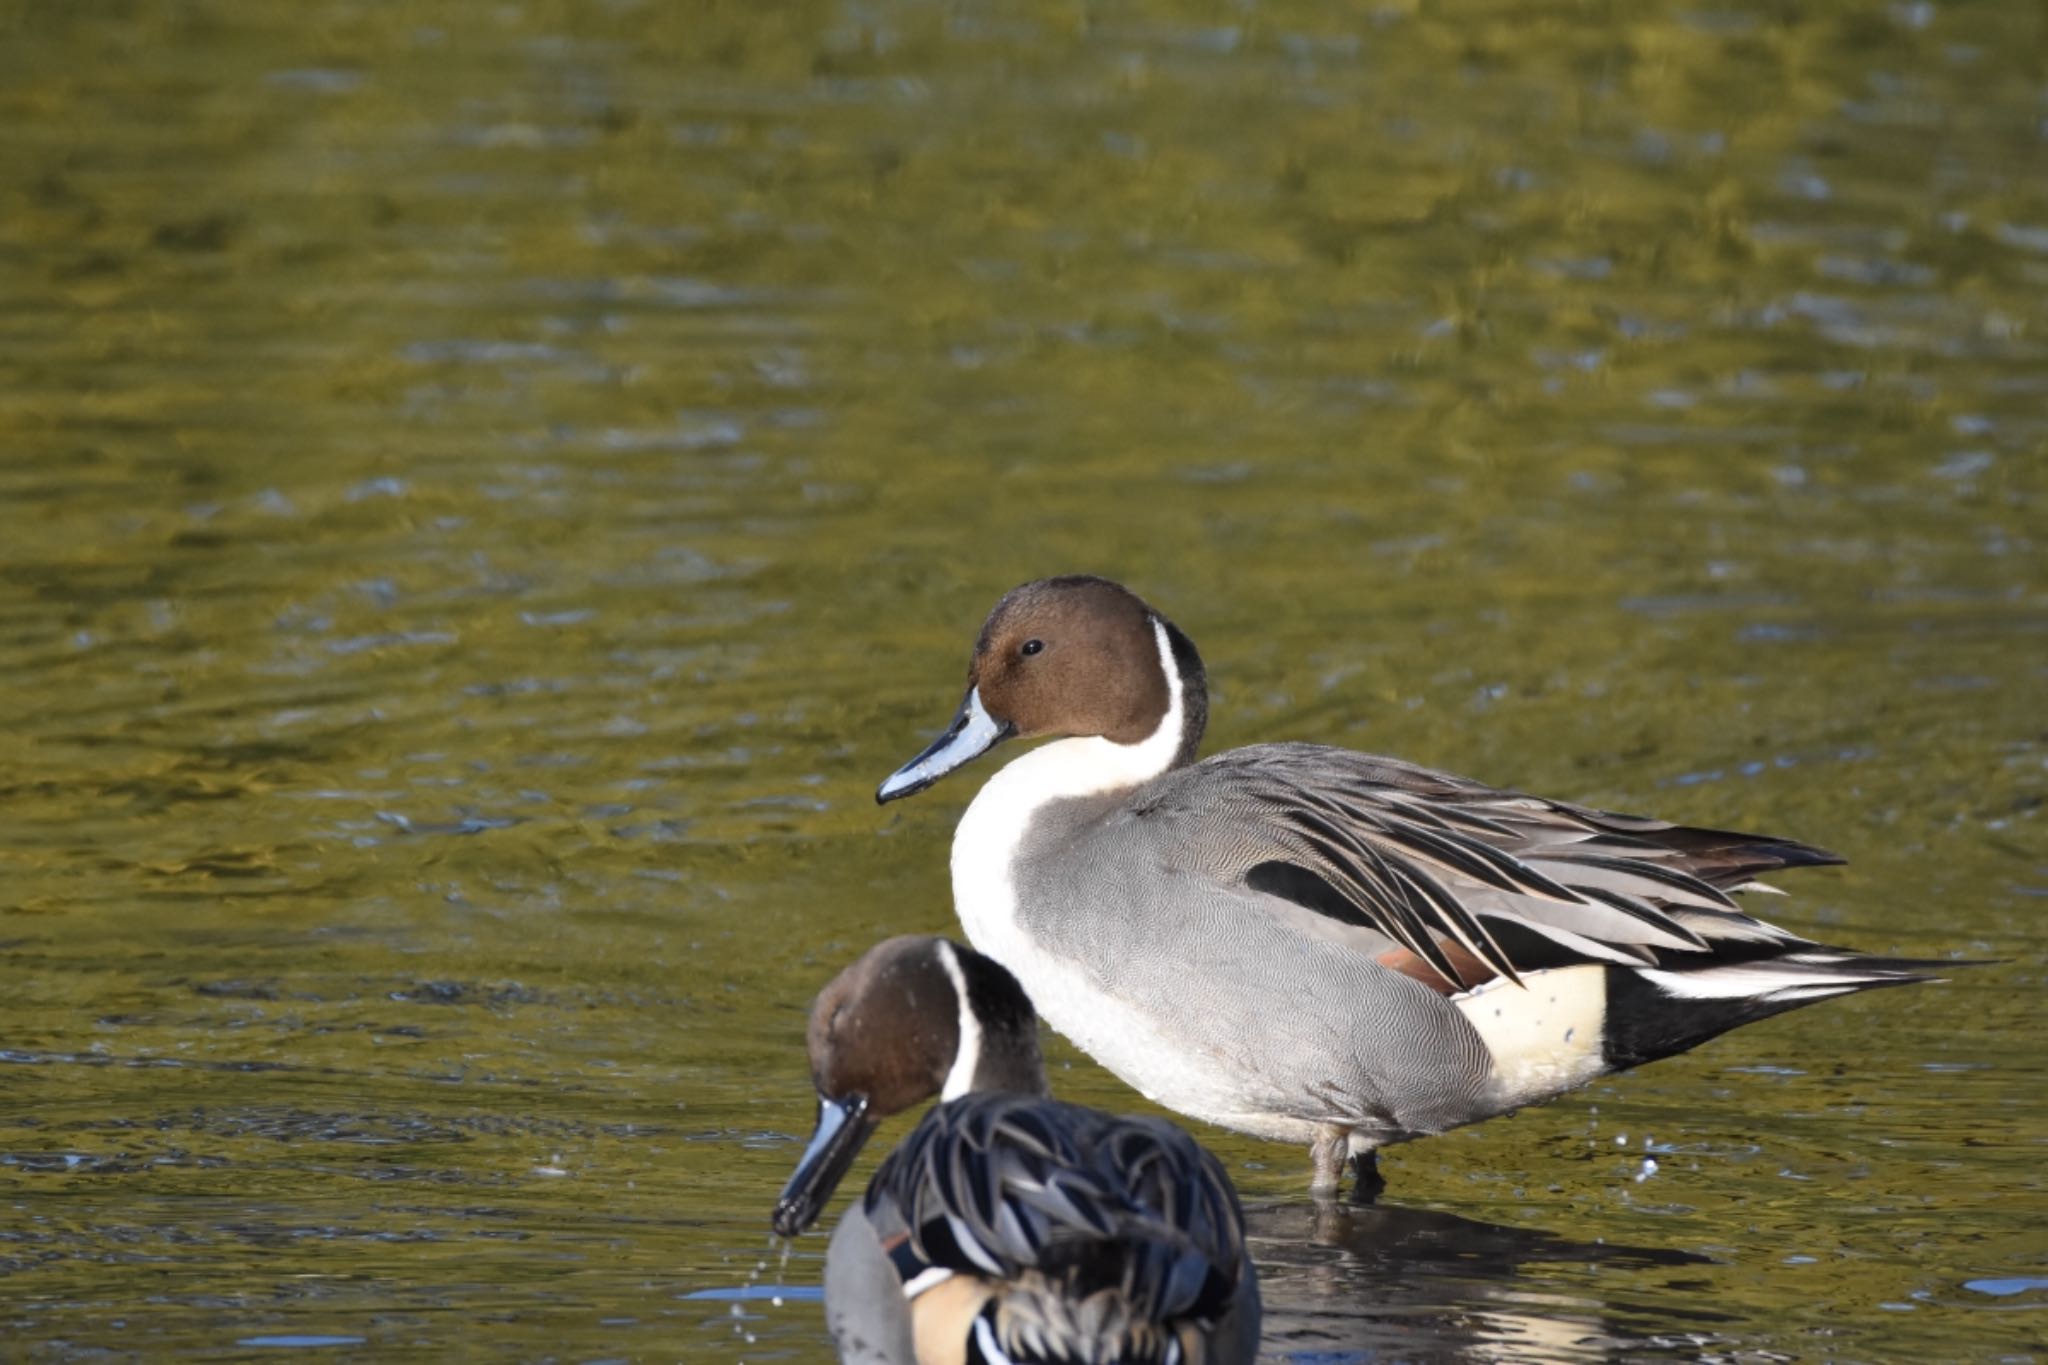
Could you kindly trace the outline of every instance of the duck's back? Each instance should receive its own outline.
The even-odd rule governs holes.
[[[1209,1344],[1210,1360],[1248,1360],[1257,1337],[1258,1301],[1237,1199],[1221,1166],[1184,1133],[1160,1119],[1118,1116],[1025,1095],[975,1094],[940,1105],[882,1165],[862,1201],[861,1214],[903,1285],[917,1290],[911,1308],[917,1336],[983,1333],[1010,1358],[1167,1360],[1169,1343],[1183,1333],[1221,1331]]]

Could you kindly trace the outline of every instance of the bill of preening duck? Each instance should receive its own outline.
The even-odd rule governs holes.
[[[1133,1365],[1240,1365],[1256,1355],[1261,1306],[1237,1197],[1221,1166],[1189,1136],[1161,1118],[1113,1116],[1047,1098],[1033,1006],[1013,976],[996,962],[940,938],[911,936],[880,943],[829,983],[814,1001],[807,1044],[818,1097],[818,1127],[773,1212],[776,1231],[792,1237],[811,1225],[879,1121],[936,1096],[941,1100],[877,1169],[862,1198],[843,1214],[829,1246],[825,1275],[826,1321],[843,1360],[871,1365],[964,1365],[968,1362],[1129,1362]]]
[[[1741,911],[1736,895],[1768,891],[1763,875],[1842,860],[1794,839],[1693,827],[1534,797],[1385,757],[1303,742],[1256,744],[1195,761],[1209,709],[1204,667],[1190,638],[1122,585],[1073,575],[1026,583],[999,600],[974,645],[965,697],[946,732],[879,787],[879,802],[915,794],[1008,738],[1052,739],[992,775],[960,819],[950,860],[957,913],[972,944],[1016,973],[1047,1021],[1121,1078],[1167,1109],[1256,1136],[1311,1145],[1317,1188],[1336,1186],[1348,1157],[1367,1175],[1376,1148],[1486,1119],[1623,1069],[1682,1052],[1736,1027],[1833,996],[1926,980],[1946,963],[1883,957],[1814,942]]]

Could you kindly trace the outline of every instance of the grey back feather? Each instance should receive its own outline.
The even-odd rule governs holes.
[[[1657,962],[1665,953],[1712,952],[1711,940],[1789,940],[1791,936],[1739,912],[1729,894],[1762,871],[1840,861],[1829,853],[1789,840],[1683,826],[1527,796],[1399,761],[1321,745],[1280,742],[1235,749],[1163,775],[1139,791],[1118,813],[1136,827],[1104,835],[1133,838],[1161,861],[1297,901],[1326,916],[1376,931],[1425,961],[1449,982],[1468,985],[1439,941],[1448,940],[1500,975],[1519,981],[1518,967],[1556,965],[1549,959]],[[1519,962],[1502,939],[1528,944],[1527,929],[1550,941],[1543,962]]]

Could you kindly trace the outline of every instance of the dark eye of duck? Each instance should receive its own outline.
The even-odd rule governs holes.
[[[1042,640],[1034,638],[1024,642],[1019,651],[1022,656],[1030,657],[1039,653],[1045,648]]]

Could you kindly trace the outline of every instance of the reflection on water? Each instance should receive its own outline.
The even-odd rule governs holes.
[[[1200,640],[1216,687],[1215,745],[1297,737],[1381,750],[1566,798],[1787,833],[1848,855],[1769,908],[1792,929],[1877,951],[2004,958],[1949,985],[1819,1006],[1547,1107],[1388,1154],[1391,1207],[1308,1220],[1296,1154],[1204,1131],[1259,1210],[1280,1348],[1293,1354],[2011,1356],[2036,1351],[2042,1290],[2043,997],[2048,606],[2042,576],[2048,255],[2037,6],[1329,5],[487,4],[320,8],[196,0],[176,6],[20,6],[0,20],[0,813],[0,1331],[17,1354],[200,1357],[267,1351],[825,1360],[816,1286],[821,1239],[770,1249],[765,1216],[807,1119],[801,1015],[817,984],[882,933],[946,927],[946,838],[972,786],[878,813],[872,785],[924,732],[989,600],[1026,577],[1083,568],[1128,580]],[[1129,1109],[1132,1095],[1057,1045],[1063,1097]]]
[[[1631,1301],[1650,1285],[1680,1291],[1678,1270],[1711,1264],[1710,1258],[1692,1252],[1574,1241],[1545,1232],[1489,1223],[1425,1208],[1315,1202],[1254,1207],[1248,1211],[1267,1309],[1266,1340],[1273,1354],[1296,1360],[1451,1359],[1565,1360],[1621,1352],[1638,1356],[1676,1347],[1681,1331],[1692,1351],[1711,1342],[1715,1324],[1733,1320],[1704,1306],[1688,1310],[1634,1308]],[[1580,1283],[1552,1284],[1541,1272],[1548,1266],[1570,1267]]]

